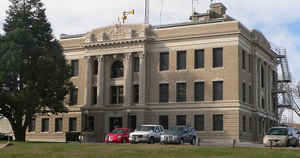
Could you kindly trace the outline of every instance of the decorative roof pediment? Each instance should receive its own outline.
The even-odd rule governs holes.
[[[127,24],[121,25],[117,24],[119,25],[112,25],[107,27],[99,28],[93,30],[85,35],[85,46],[102,44],[107,45],[108,43],[108,45],[116,43],[117,44],[121,42],[122,43],[133,42],[139,42],[143,39],[146,39],[147,34],[148,36],[149,25],[141,24]]]

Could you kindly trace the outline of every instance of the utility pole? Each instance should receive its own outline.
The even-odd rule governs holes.
[[[148,24],[149,24],[149,0],[145,0],[145,22],[143,23]]]

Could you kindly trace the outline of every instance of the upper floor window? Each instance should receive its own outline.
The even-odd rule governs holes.
[[[134,100],[133,98],[134,103],[139,103],[139,85],[134,85],[133,90],[134,96],[133,94],[134,98]]]
[[[93,87],[92,90],[93,91],[92,96],[92,105],[93,105],[97,104],[97,87]]]
[[[265,79],[264,74],[264,68],[262,64],[261,69],[261,87],[264,88],[264,81],[265,83],[264,77]]]
[[[164,71],[169,70],[169,52],[163,52],[165,53],[160,53],[160,71]]]
[[[213,67],[223,67],[223,48],[213,48]]]
[[[176,86],[176,95],[177,93],[176,97],[176,101],[179,102],[185,102],[186,100],[186,83],[177,83]]]
[[[178,51],[177,54],[177,70],[181,70],[186,69],[186,51]]]
[[[215,101],[219,100],[223,100],[223,81],[214,81],[213,84],[213,100]]]
[[[245,69],[246,67],[246,62],[245,64],[246,58],[246,54],[244,50],[242,50],[242,68]]]
[[[114,78],[123,77],[123,63],[120,61],[116,61],[112,64],[111,71],[111,78]]]
[[[199,49],[201,50],[195,50],[194,57],[194,68],[196,69],[200,68],[204,68],[204,49]]]
[[[186,115],[177,115],[176,118],[176,125],[179,126],[183,125],[184,127],[186,124]]]
[[[246,102],[246,83],[243,83],[242,86],[242,98],[243,102]]]
[[[243,132],[246,132],[246,116],[243,116],[243,119],[242,122],[243,120],[242,124]]]
[[[204,82],[195,82],[194,85],[194,95],[195,95],[194,97],[195,101],[204,101]]]
[[[112,86],[111,89],[111,98],[112,96],[111,103],[114,104],[122,104],[123,102],[123,95],[124,97],[123,92],[123,86]]]
[[[140,70],[140,61],[139,57],[134,57],[133,60],[134,64],[133,62],[134,68],[134,72],[139,72]]]
[[[252,57],[249,53],[248,58],[248,65],[249,67],[248,70],[250,74],[252,70]]]
[[[168,102],[169,100],[169,84],[165,83],[167,84],[160,84],[159,87],[159,102]]]
[[[93,63],[93,74],[96,75],[98,74],[98,61],[96,59]]]
[[[79,61],[77,60],[72,60],[71,63],[71,69],[72,73],[71,71],[72,75],[73,76],[78,76],[79,70]]]
[[[78,98],[78,88],[72,88],[70,92],[70,105],[74,105],[78,104],[78,100],[77,102]]]

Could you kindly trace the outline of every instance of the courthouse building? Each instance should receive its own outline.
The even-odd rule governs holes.
[[[195,13],[191,18],[190,22],[155,26],[144,24],[119,24],[94,29],[84,34],[72,35],[62,35],[60,41],[64,49],[64,54],[72,68],[74,88],[66,99],[65,104],[70,112],[57,115],[37,115],[33,121],[27,133],[27,140],[41,140],[64,141],[66,132],[73,131],[81,132],[88,137],[89,141],[103,141],[105,134],[117,127],[124,127],[135,128],[142,124],[161,124],[166,128],[178,125],[190,125],[195,128],[199,137],[204,141],[231,141],[235,139],[239,141],[261,141],[265,130],[277,122],[277,96],[273,93],[277,75],[277,54],[272,50],[268,40],[259,31],[247,29],[243,24],[227,15],[225,6],[220,3],[213,3],[207,13]]]

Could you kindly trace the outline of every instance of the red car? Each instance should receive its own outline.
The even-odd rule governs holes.
[[[107,134],[105,138],[105,142],[108,143],[128,143],[129,141],[129,135],[130,129],[126,128],[117,128],[112,131],[112,132]]]

